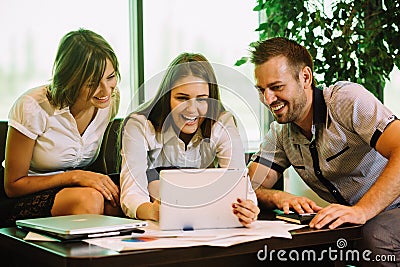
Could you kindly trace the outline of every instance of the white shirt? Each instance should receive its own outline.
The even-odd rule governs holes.
[[[225,111],[213,125],[210,139],[203,138],[200,130],[197,131],[185,149],[185,144],[176,134],[171,125],[165,132],[156,132],[153,125],[144,115],[132,114],[124,126],[122,138],[122,145],[121,154],[122,158],[121,175],[121,208],[128,217],[136,218],[136,210],[142,204],[150,201],[146,171],[153,168],[174,166],[198,168],[216,167],[227,168],[246,168],[243,145],[241,141],[240,136],[231,113]],[[256,196],[249,183],[249,189],[248,198],[257,204]]]
[[[99,152],[103,135],[110,120],[114,118],[118,109],[119,97],[119,91],[116,89],[109,108],[99,109],[94,119],[89,125],[81,137],[74,118],[70,112],[69,107],[58,109],[51,105],[46,96],[46,86],[41,86],[30,90],[20,96],[14,104],[9,113],[8,125],[14,128],[29,138],[36,141],[33,151],[30,167],[29,174],[41,174],[67,170],[68,169],[87,166],[95,160]]]

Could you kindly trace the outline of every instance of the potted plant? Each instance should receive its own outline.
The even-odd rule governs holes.
[[[329,85],[338,80],[348,80],[362,84],[383,102],[383,89],[395,64],[400,70],[400,1],[368,0],[339,0],[333,1],[315,0],[311,1],[291,0],[284,1],[276,0],[259,0],[253,10],[259,13],[260,18],[259,27],[255,30],[260,33],[260,40],[278,36],[283,36],[299,42],[309,50],[314,59],[316,80]],[[243,57],[234,64],[239,65],[246,63],[249,57]]]

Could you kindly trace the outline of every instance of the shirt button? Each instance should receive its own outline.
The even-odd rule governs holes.
[[[335,194],[337,193],[337,190],[332,190],[332,193]]]
[[[316,171],[316,174],[319,175],[321,174],[321,171]]]
[[[314,144],[311,144],[310,147],[312,149],[314,149]]]

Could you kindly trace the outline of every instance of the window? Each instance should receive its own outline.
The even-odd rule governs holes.
[[[2,0],[0,6],[0,24],[2,28],[0,47],[1,54],[0,59],[0,92],[1,96],[0,119],[5,121],[8,117],[8,112],[17,97],[28,89],[48,83],[51,77],[53,64],[60,39],[69,31],[76,30],[81,27],[89,29],[103,36],[112,46],[119,59],[122,79],[119,85],[121,92],[121,104],[119,116],[125,115],[130,97],[130,80],[129,66],[130,62],[129,23],[129,5],[128,1],[83,0],[56,1],[52,0],[40,0],[36,1],[24,0]]]
[[[400,117],[400,107],[399,103],[400,93],[400,71],[399,69],[395,67],[393,71],[391,72],[390,77],[390,81],[387,81],[384,91],[384,104],[390,108],[399,119]]]

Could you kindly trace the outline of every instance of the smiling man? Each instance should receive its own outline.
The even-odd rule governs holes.
[[[256,86],[262,102],[271,112],[276,120],[272,123],[264,141],[249,165],[249,171],[259,202],[271,207],[283,209],[286,214],[292,209],[300,213],[309,212],[319,212],[310,223],[310,227],[321,228],[326,226],[332,229],[346,223],[364,224],[363,244],[376,254],[395,255],[400,262],[400,143],[397,139],[400,135],[400,122],[393,113],[361,85],[354,83],[342,81],[325,88],[317,88],[313,75],[313,65],[312,58],[307,49],[293,41],[279,37],[258,43],[252,53],[252,61],[255,65]],[[324,208],[320,207],[308,198],[270,189],[276,181],[282,177],[283,171],[292,165],[304,181],[320,196],[332,204]]]

